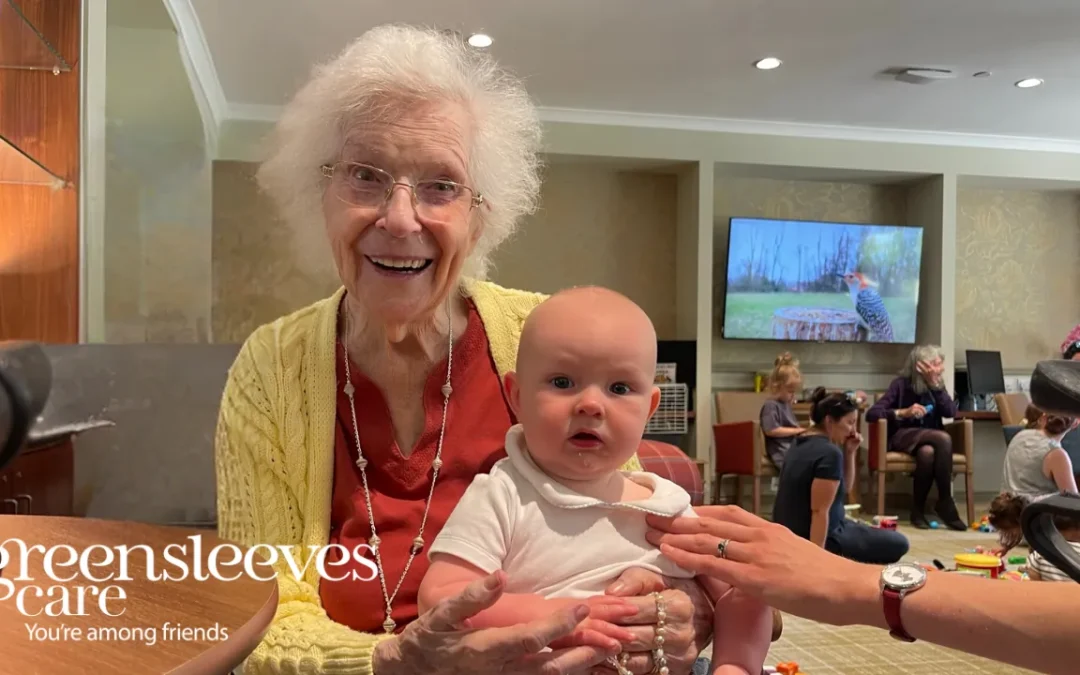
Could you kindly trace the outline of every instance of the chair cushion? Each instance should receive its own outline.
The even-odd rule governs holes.
[[[675,445],[647,439],[641,442],[637,454],[644,470],[658,475],[677,484],[689,493],[692,505],[696,506],[704,504],[704,494],[703,479],[696,463]]]
[[[760,473],[761,475],[770,477],[779,475],[779,471],[776,466],[768,456],[763,456],[761,459]]]
[[[907,453],[897,452],[886,452],[887,471],[915,470],[915,462],[912,456]],[[962,454],[954,453],[952,457],[954,470],[966,468],[966,457]]]

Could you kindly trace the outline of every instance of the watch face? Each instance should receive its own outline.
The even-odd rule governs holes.
[[[889,587],[899,590],[911,589],[921,586],[925,581],[927,573],[925,569],[917,565],[906,563],[901,563],[886,567],[882,573],[882,582]]]

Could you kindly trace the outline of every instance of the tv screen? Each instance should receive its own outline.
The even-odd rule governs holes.
[[[730,222],[724,304],[723,338],[783,341],[915,343],[923,229],[914,227],[731,217]]]

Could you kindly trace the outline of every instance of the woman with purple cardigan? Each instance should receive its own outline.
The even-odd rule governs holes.
[[[933,345],[918,345],[911,351],[902,374],[893,381],[886,392],[866,413],[869,424],[885,418],[888,423],[888,451],[913,455],[915,465],[911,522],[918,529],[929,529],[929,524],[925,515],[926,502],[932,483],[937,486],[938,499],[935,510],[945,525],[954,530],[966,531],[967,525],[960,517],[952,495],[952,445],[950,436],[945,432],[943,419],[956,417],[957,406],[944,387],[942,375],[944,368],[944,355],[940,347]]]

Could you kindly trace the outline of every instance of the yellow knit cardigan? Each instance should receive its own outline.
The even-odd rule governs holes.
[[[222,399],[215,441],[217,485],[218,532],[222,538],[247,546],[262,544],[291,546],[301,565],[311,547],[327,546],[329,537],[334,457],[335,393],[335,350],[337,311],[345,289],[340,289],[330,297],[256,329],[244,343],[229,372]],[[317,566],[309,565],[302,578],[296,578],[283,563],[277,567],[279,605],[272,625],[244,666],[245,675],[279,674],[371,674],[373,648],[387,635],[361,633],[330,619],[320,604]],[[522,324],[532,309],[545,299],[545,295],[506,289],[489,282],[466,280],[461,289],[472,299],[483,322],[499,376],[514,368]],[[639,471],[641,465],[634,456],[625,468]]]

